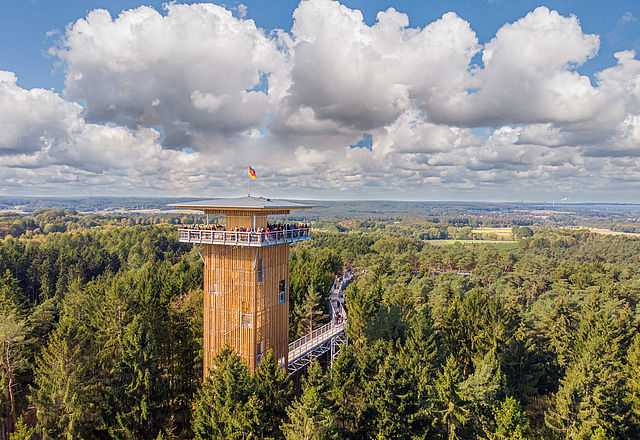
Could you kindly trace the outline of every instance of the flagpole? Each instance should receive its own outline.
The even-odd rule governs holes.
[[[251,186],[250,188],[251,181],[252,179],[256,179],[256,174],[254,169],[250,166],[249,165],[248,173],[248,177],[249,179],[247,185],[248,192],[248,196],[250,196],[250,192]]]

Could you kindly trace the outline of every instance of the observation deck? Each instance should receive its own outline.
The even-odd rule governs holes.
[[[179,229],[179,242],[185,243],[206,244],[215,244],[237,246],[260,247],[278,245],[286,243],[293,243],[312,239],[309,227],[281,231],[264,232],[227,231],[200,229]]]
[[[291,211],[311,209],[313,206],[286,200],[247,196],[236,198],[224,198],[180,203],[169,205],[184,209],[201,210],[207,217],[206,225],[200,225],[190,228],[179,228],[179,243],[209,244],[251,247],[265,247],[288,243],[294,243],[311,239],[310,228],[288,223],[288,216]],[[226,215],[226,230],[209,225],[209,215],[221,215]],[[275,226],[269,224],[266,218],[271,215],[277,215],[286,216],[286,220]]]

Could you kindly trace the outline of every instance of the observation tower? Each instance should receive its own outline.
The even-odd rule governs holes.
[[[263,355],[271,348],[276,359],[285,369],[288,365],[289,300],[288,296],[290,244],[311,239],[309,228],[291,224],[287,218],[292,210],[312,209],[311,206],[284,200],[248,196],[236,198],[222,198],[169,205],[184,209],[203,211],[207,216],[207,223],[179,229],[179,241],[183,243],[193,243],[204,263],[204,375],[207,376],[214,357],[224,345],[230,345],[254,372]],[[224,226],[209,224],[209,215],[223,215],[227,218]],[[284,221],[272,224],[267,218],[271,215],[286,216]],[[202,252],[198,245],[204,246]]]

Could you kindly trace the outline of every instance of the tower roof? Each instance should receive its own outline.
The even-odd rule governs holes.
[[[284,211],[304,209],[310,209],[314,206],[281,199],[275,199],[262,197],[248,196],[243,197],[231,198],[219,198],[206,200],[186,202],[170,204],[167,206],[177,207],[183,209],[189,209],[220,212],[229,210],[256,211]]]

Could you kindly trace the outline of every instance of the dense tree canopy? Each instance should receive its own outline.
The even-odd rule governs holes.
[[[319,438],[549,439],[638,438],[640,429],[640,239],[604,236],[584,231],[521,226],[512,230],[519,242],[432,245],[432,237],[453,233],[473,234],[469,221],[427,221],[333,223],[336,232],[315,231],[315,239],[296,248],[290,260],[290,334],[292,339],[328,321],[328,290],[344,266],[353,266],[359,277],[345,292],[350,341],[331,365],[313,365],[297,387],[268,353],[253,376],[230,349],[219,353],[209,379],[202,381],[202,263],[193,249],[176,241],[175,225],[126,218],[88,218],[75,212],[44,212],[32,218],[12,218],[8,227],[24,232],[9,233],[0,243],[0,437],[153,439],[160,438]]]

